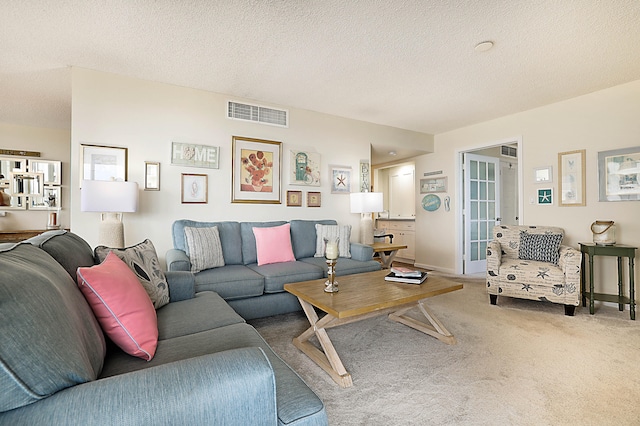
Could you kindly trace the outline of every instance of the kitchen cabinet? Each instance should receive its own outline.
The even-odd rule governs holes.
[[[406,249],[399,250],[396,256],[396,260],[403,260],[413,262],[415,259],[415,220],[382,220],[378,219],[376,225],[376,229],[386,229],[387,233],[393,234],[393,243],[396,244],[407,245]]]

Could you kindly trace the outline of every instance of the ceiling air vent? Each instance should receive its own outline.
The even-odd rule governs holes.
[[[517,149],[518,148],[509,146],[503,145],[501,147],[501,155],[504,156],[513,158],[517,158]]]
[[[284,127],[288,127],[288,111],[265,107],[257,105],[239,103],[237,102],[229,101],[228,103],[227,116],[228,118]]]

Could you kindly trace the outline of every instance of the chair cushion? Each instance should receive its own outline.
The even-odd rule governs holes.
[[[563,238],[563,234],[553,234],[549,233],[541,234],[531,234],[524,230],[520,232],[520,241],[518,258],[524,260],[532,260],[544,262],[549,262],[557,265],[559,258],[559,247]]]
[[[77,272],[78,278],[78,285],[87,300],[104,331],[122,350],[131,355],[139,357],[148,361],[152,359],[156,350],[158,338],[158,332],[156,312],[149,297],[133,272],[115,253],[109,252],[105,260],[101,264],[88,268],[79,268]]]
[[[527,284],[534,284],[551,287],[555,285],[564,285],[565,281],[564,273],[561,268],[552,264],[553,263],[539,261],[503,258],[499,271],[499,276],[500,282],[509,282],[522,283],[523,286]]]
[[[157,309],[169,303],[170,298],[169,289],[165,275],[160,265],[154,245],[148,238],[146,240],[136,245],[126,248],[111,248],[104,246],[99,246],[94,249],[96,259],[101,263],[105,260],[109,252],[113,252],[119,258],[127,264],[134,273],[153,303],[154,307]]]
[[[0,367],[0,412],[6,411],[32,403],[47,397],[60,390],[96,379],[102,368],[106,350],[104,336],[91,309],[77,287],[76,283],[56,260],[44,251],[31,244],[21,243],[4,249],[0,254],[0,270],[2,274],[0,281]]]
[[[257,261],[259,266],[268,264],[295,261],[291,243],[290,224],[287,223],[280,226],[266,228],[254,227],[253,230],[256,241]]]

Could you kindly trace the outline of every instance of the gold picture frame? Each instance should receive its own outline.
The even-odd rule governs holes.
[[[80,169],[79,175],[81,188],[83,180],[93,180],[108,181],[112,180],[121,181],[127,181],[128,177],[127,170],[128,152],[127,148],[107,146],[81,144]]]
[[[579,150],[558,153],[558,166],[559,206],[586,206],[586,195],[585,191],[586,185],[586,176],[585,172],[586,166],[586,150]]]
[[[192,174],[182,173],[181,176],[182,181],[181,188],[181,202],[184,204],[204,204],[208,203],[208,174]]]
[[[248,203],[281,204],[281,186],[282,142],[273,141],[233,136],[232,141],[232,203]]]

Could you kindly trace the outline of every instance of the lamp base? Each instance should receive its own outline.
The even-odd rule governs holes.
[[[99,228],[99,236],[98,240],[99,244],[112,248],[124,248],[124,227],[122,221],[122,213],[101,213],[101,220]]]
[[[360,240],[362,244],[373,244],[374,240],[373,221],[370,213],[361,213],[360,232]]]

